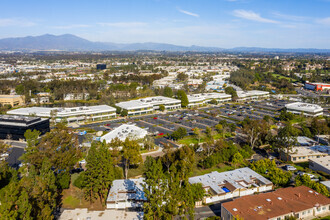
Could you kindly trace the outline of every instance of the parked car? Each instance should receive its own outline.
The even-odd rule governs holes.
[[[287,171],[293,171],[297,170],[294,166],[290,165],[286,165],[285,168]]]

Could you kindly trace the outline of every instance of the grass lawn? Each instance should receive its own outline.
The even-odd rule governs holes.
[[[193,173],[191,176],[195,176],[202,175],[209,173],[213,171],[223,172],[228,171],[236,169],[235,168],[229,165],[223,164],[218,164],[217,166],[207,169],[203,169],[196,167],[194,168]]]
[[[292,82],[294,82],[298,81],[294,79],[289,77],[283,76],[279,74],[272,73],[272,76],[276,78],[282,79],[283,78],[288,80],[288,81],[292,80]]]
[[[155,149],[147,150],[148,149],[142,150],[140,150],[140,152],[141,154],[151,152],[156,151],[160,148],[156,146]]]
[[[128,178],[132,178],[134,177],[141,176],[143,173],[144,166],[142,162],[137,168],[130,168],[128,171]]]
[[[187,136],[182,139],[181,139],[177,142],[180,144],[188,145],[193,144],[198,144],[198,140],[194,135],[189,135],[191,136]],[[218,133],[212,136],[214,140],[215,140],[219,139],[223,137],[222,134],[218,134]],[[202,143],[206,141],[205,139],[205,135],[204,135],[200,138],[200,142],[199,143]],[[226,137],[230,137],[231,135],[230,133],[226,133],[225,136]]]
[[[88,201],[84,199],[84,195],[82,191],[78,188],[74,186],[71,184],[69,189],[67,189],[63,190],[62,195],[62,207],[65,208],[71,209],[78,208],[87,208],[91,210],[104,210],[104,208],[103,206],[98,199],[91,203]]]
[[[330,216],[325,216],[327,217],[318,218],[312,219],[315,220],[330,220]]]

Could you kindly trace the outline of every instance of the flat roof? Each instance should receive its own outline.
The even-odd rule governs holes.
[[[146,130],[134,125],[135,124],[123,124],[118,127],[113,129],[113,130],[101,137],[100,141],[102,142],[104,139],[107,143],[110,142],[111,142],[111,140],[117,137],[122,141],[123,141],[127,138],[138,139],[140,139],[146,136],[148,132]]]
[[[324,157],[309,159],[309,160],[322,166],[328,169],[329,171],[330,169],[330,156],[326,156]]]
[[[248,91],[235,91],[237,92],[237,96],[240,98],[243,98],[252,96],[265,95],[269,95],[269,92],[267,91],[255,90],[252,90]]]
[[[0,99],[11,98],[19,98],[23,96],[19,95],[0,95]]]
[[[290,150],[292,151],[288,154],[291,156],[305,156],[312,155],[310,156],[317,155],[325,155],[325,156],[329,154],[325,153],[324,153],[317,150],[317,148],[311,147],[294,147]]]
[[[211,99],[218,99],[231,98],[231,95],[223,93],[201,93],[197,94],[187,95],[189,103],[190,102],[196,102],[203,101]]]
[[[164,104],[162,105],[171,104],[181,104],[181,100],[176,99],[162,96],[153,96],[155,97],[140,98],[142,99],[133,100],[117,103],[116,106],[126,109],[130,110],[133,109],[147,108],[151,108],[154,106]]]
[[[227,202],[221,205],[234,216],[238,216],[246,220],[259,220],[270,219],[292,213],[293,212],[299,212],[310,209],[320,206],[329,205],[330,203],[330,199],[323,195],[305,186],[296,187],[280,188],[275,191],[266,193],[261,193],[257,195],[251,195],[238,198],[233,201]]]
[[[46,120],[49,120],[47,119],[43,119],[39,117],[29,117],[25,116],[7,115],[0,115],[0,125],[15,126],[28,126],[32,124]]]
[[[295,103],[290,103],[285,105],[286,108],[290,110],[294,110],[308,112],[322,112],[323,110],[323,108],[321,106],[314,104],[299,102],[293,102]]]
[[[234,170],[220,173],[216,171],[206,174],[189,178],[189,183],[193,184],[196,183],[201,183],[204,188],[209,187],[218,194],[227,193],[222,187],[226,185],[225,184],[229,183],[232,191],[238,188],[247,188],[251,185],[257,187],[256,183],[255,183],[254,179],[258,179],[262,185],[272,184],[272,182],[267,179],[246,166],[245,168],[236,169]]]
[[[130,200],[134,200],[145,201],[148,199],[145,197],[144,190],[144,186],[145,182],[143,177],[136,179],[124,179],[114,180],[110,189],[107,199],[107,203],[126,202],[124,201]]]
[[[114,112],[116,111],[116,109],[110,106],[106,105],[98,105],[94,106],[84,106],[71,108],[51,107],[35,107],[21,108],[13,110],[8,111],[7,114],[16,115],[26,115],[26,116],[30,115],[34,115],[34,114],[41,117],[50,117],[51,112],[53,111],[57,111],[57,116],[62,117],[60,116],[65,117],[73,115],[82,114],[93,114],[97,113]]]

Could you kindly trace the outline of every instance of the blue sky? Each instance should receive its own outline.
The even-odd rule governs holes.
[[[123,43],[148,42],[155,42],[187,45],[213,46],[227,48],[243,46],[254,47],[301,48],[330,48],[330,0],[115,0],[1,0],[0,27],[0,38],[12,37],[33,36],[45,34],[74,34],[92,41]]]

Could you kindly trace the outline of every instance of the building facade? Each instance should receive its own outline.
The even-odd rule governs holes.
[[[25,96],[15,95],[0,95],[0,105],[2,106],[9,105],[13,107],[16,106],[24,105],[25,104],[24,97]]]
[[[330,89],[330,84],[322,83],[312,83],[306,82],[305,84],[305,88],[311,90],[319,91],[328,90]]]
[[[7,112],[7,114],[16,115],[21,115],[25,116],[34,115],[40,117],[44,117],[53,118],[55,122],[60,122],[65,119],[68,123],[77,122],[89,122],[110,119],[116,117],[116,109],[112,107],[105,105],[99,105],[97,106],[86,106],[70,108],[61,108],[37,107],[23,108],[12,110]]]
[[[0,115],[0,139],[7,139],[16,140],[25,139],[24,134],[26,131],[30,129],[31,131],[36,130],[38,130],[41,134],[42,135],[50,131],[49,124],[49,119],[37,117],[14,116],[11,115]]]
[[[238,97],[236,101],[239,102],[244,102],[260,100],[264,99],[268,99],[270,97],[269,92],[265,91],[256,90],[253,90],[249,91],[237,91],[237,95]]]
[[[201,94],[197,94],[187,95],[189,103],[188,106],[189,108],[198,107],[202,106],[209,103],[213,100],[215,100],[218,104],[221,103],[229,102],[232,100],[231,95],[230,95],[223,93],[199,93]]]
[[[290,150],[288,154],[287,153],[285,149],[285,151],[281,151],[280,155],[281,159],[286,161],[290,161],[294,163],[308,162],[311,159],[315,159],[324,157],[328,155],[327,153],[319,151],[318,148],[318,146],[315,146],[311,147],[294,147]]]

